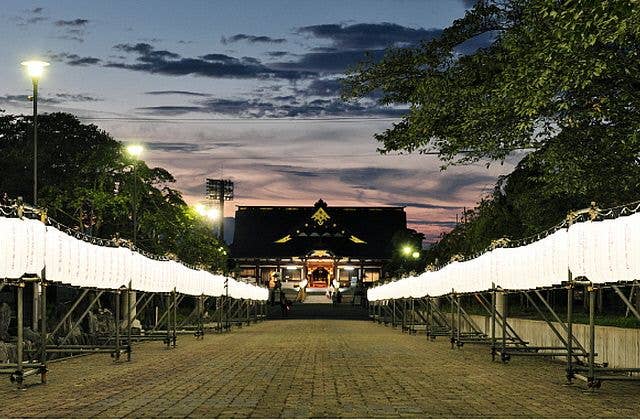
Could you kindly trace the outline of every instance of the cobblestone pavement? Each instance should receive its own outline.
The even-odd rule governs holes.
[[[27,391],[15,390],[5,376],[0,377],[0,417],[283,417],[593,417],[638,417],[640,413],[640,383],[606,383],[596,392],[586,391],[584,384],[564,386],[563,365],[533,358],[514,358],[508,365],[492,362],[487,347],[467,345],[461,350],[450,350],[446,337],[430,343],[422,336],[412,336],[366,321],[314,320],[269,321],[221,335],[207,335],[202,342],[186,336],[179,338],[178,348],[166,351],[161,343],[147,343],[134,347],[133,362],[114,365],[108,355],[93,355],[51,364],[48,385],[36,385],[37,378],[29,378]]]

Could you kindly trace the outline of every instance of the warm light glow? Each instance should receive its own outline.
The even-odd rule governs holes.
[[[219,209],[215,208],[210,208],[212,209],[208,209],[206,215],[209,219],[214,220],[215,220],[219,219],[220,215],[220,213]]]
[[[220,217],[220,213],[219,209],[215,208],[210,208],[203,204],[200,203],[195,205],[195,209],[198,214],[204,217],[206,217],[212,220],[216,220]]]
[[[416,251],[415,250],[412,254],[412,256],[414,259],[418,259],[420,256],[420,252]]]
[[[341,268],[344,270],[347,271],[352,271],[356,268],[352,266],[345,266]]]
[[[295,270],[301,268],[298,266],[292,265],[290,266],[286,266],[286,269],[289,270]]]
[[[37,79],[41,77],[44,71],[44,68],[50,65],[48,62],[37,60],[32,60],[28,61],[21,62],[21,65],[25,66],[30,77]]]
[[[411,246],[405,245],[404,247],[403,245],[402,252],[403,254],[409,256],[413,252],[413,248]]]
[[[206,216],[206,206],[202,204],[196,204],[195,207],[196,212],[202,216]]]
[[[143,146],[138,144],[131,144],[126,147],[127,152],[132,156],[137,158],[141,155],[144,150]]]

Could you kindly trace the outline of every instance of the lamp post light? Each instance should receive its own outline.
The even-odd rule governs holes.
[[[132,210],[133,222],[133,244],[137,247],[137,172],[138,160],[144,150],[143,146],[138,144],[130,144],[126,149],[128,154],[134,158],[135,160],[133,167],[134,181],[134,193]]]
[[[405,268],[405,262],[411,267],[415,264],[412,262],[420,259],[421,255],[420,251],[416,250],[413,246],[407,244],[403,246],[400,250],[402,256],[400,269],[403,273]]]
[[[34,178],[33,183],[33,205],[37,207],[37,131],[38,127],[37,122],[37,107],[38,87],[38,83],[44,71],[45,67],[49,66],[48,62],[36,60],[31,60],[22,62],[21,65],[25,66],[28,74],[32,78],[33,93],[32,97],[33,103],[33,137],[34,157],[33,174]]]
[[[402,254],[408,257],[409,256],[413,253],[413,249],[410,245],[406,245],[402,247]]]

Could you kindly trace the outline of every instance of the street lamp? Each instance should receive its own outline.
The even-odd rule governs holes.
[[[134,177],[134,185],[133,210],[133,244],[137,246],[137,172],[138,160],[144,150],[143,146],[138,144],[131,144],[126,147],[127,153],[135,159],[133,167]]]
[[[402,247],[402,251],[403,255],[408,256],[412,254],[413,250],[413,249],[410,245],[406,245]]]
[[[44,71],[45,67],[49,66],[48,62],[36,60],[27,61],[21,62],[21,65],[25,66],[28,74],[32,78],[33,92],[32,98],[33,102],[33,134],[34,156],[34,161],[33,172],[34,176],[33,185],[33,205],[37,207],[37,108],[38,86],[38,82]]]

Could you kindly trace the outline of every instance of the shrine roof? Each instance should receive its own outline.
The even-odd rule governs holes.
[[[391,239],[396,232],[406,229],[406,215],[403,207],[379,207],[329,206],[320,199],[314,206],[240,206],[236,209],[234,242],[231,246],[231,257],[244,259],[302,257],[310,254],[315,250],[325,250],[337,257],[348,257],[364,259],[389,259],[392,252]]]

